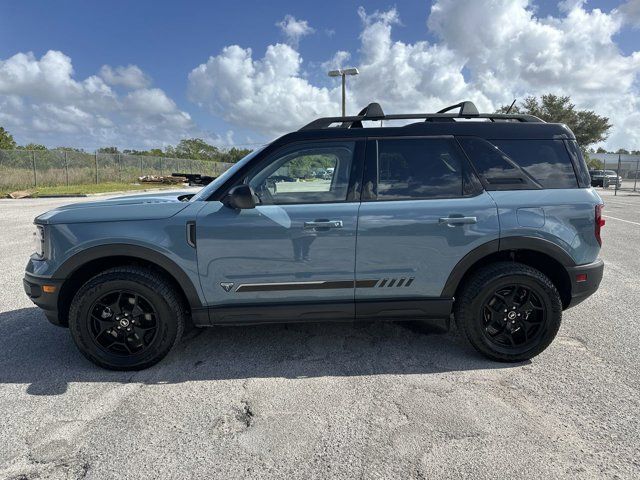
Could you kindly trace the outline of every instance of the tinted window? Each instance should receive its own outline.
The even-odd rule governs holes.
[[[565,141],[566,146],[572,159],[578,181],[579,186],[584,188],[590,186],[592,172],[589,171],[583,155],[575,140]]]
[[[500,150],[506,154],[532,177],[545,188],[574,188],[578,186],[572,163],[563,141],[559,140],[492,140],[491,143],[495,144]]]
[[[338,202],[346,200],[348,186],[355,146],[355,142],[324,142],[320,144],[308,144],[289,148],[275,154],[247,178],[248,182],[259,197],[261,204],[282,204],[305,203]]]
[[[455,142],[451,139],[435,138],[431,139],[391,139],[378,141],[378,177],[377,196],[378,200],[396,200],[407,199],[459,197],[463,195],[463,176],[464,160]]]
[[[483,139],[472,137],[460,137],[459,140],[465,151],[473,163],[478,173],[488,185],[489,189],[508,188],[535,188],[537,187],[504,152],[500,150],[494,145]]]

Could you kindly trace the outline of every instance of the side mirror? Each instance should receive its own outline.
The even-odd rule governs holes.
[[[255,208],[257,201],[256,194],[250,186],[245,184],[241,184],[230,189],[223,202],[227,206],[236,209],[250,209]]]

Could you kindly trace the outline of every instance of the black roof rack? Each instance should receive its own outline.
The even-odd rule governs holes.
[[[339,124],[338,128],[363,128],[362,121],[400,120],[423,119],[427,122],[440,122],[455,121],[455,119],[487,119],[492,122],[501,121],[513,121],[529,123],[537,123],[544,122],[539,118],[531,115],[521,114],[495,114],[479,113],[475,105],[469,101],[465,101],[445,108],[435,113],[403,114],[397,114],[385,115],[381,107],[378,103],[371,103],[357,114],[357,116],[335,117],[326,117],[317,119],[302,127],[300,130],[309,130],[330,128],[332,124]],[[459,113],[446,113],[457,108],[459,109]]]

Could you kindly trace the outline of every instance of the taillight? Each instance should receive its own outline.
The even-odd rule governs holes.
[[[595,237],[601,247],[602,243],[601,234],[601,229],[605,224],[605,220],[602,216],[602,210],[604,206],[603,204],[599,204],[595,206]]]

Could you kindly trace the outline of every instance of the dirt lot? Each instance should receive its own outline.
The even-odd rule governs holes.
[[[98,369],[79,355],[66,330],[51,326],[25,296],[20,281],[31,247],[32,217],[57,205],[83,200],[0,200],[0,240],[3,265],[0,309],[0,478],[279,478],[640,478],[640,357],[638,300],[640,296],[640,197],[606,192],[604,241],[605,278],[597,295],[566,313],[559,337],[545,353],[525,364],[505,365],[484,360],[454,333],[443,336],[421,334],[395,324],[324,324],[211,329],[192,332],[163,363],[140,373],[116,373]]]

